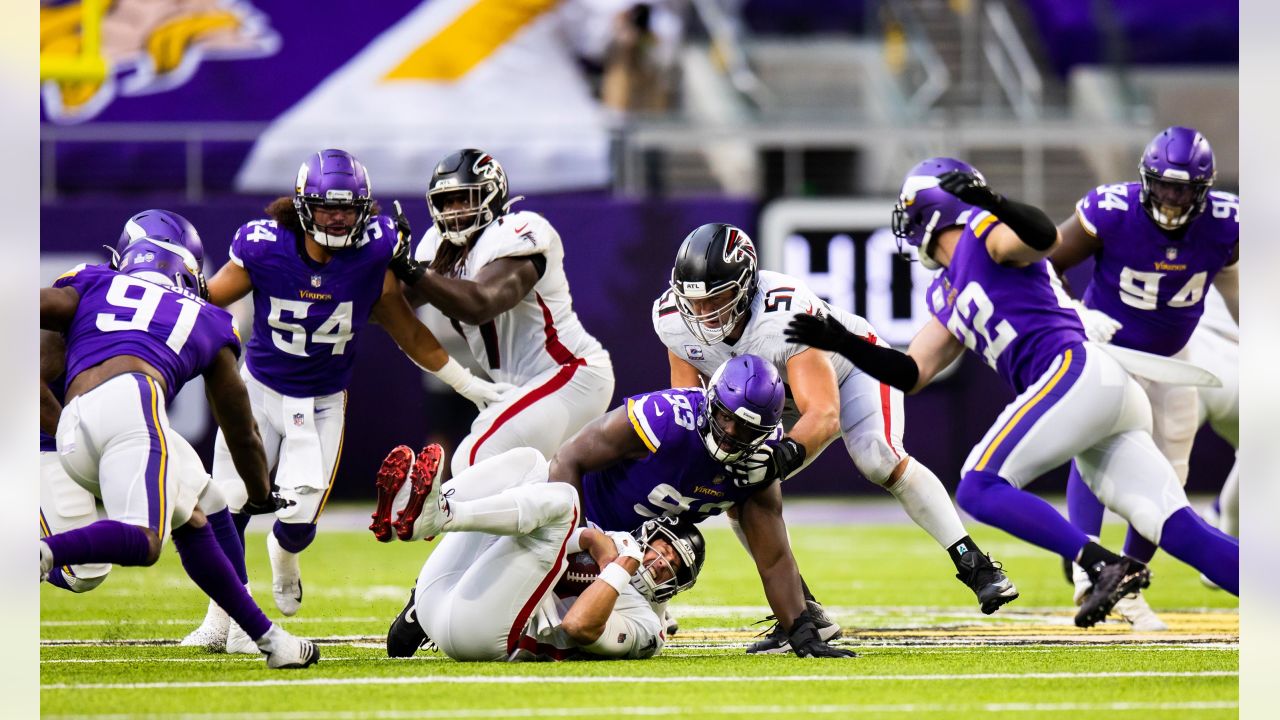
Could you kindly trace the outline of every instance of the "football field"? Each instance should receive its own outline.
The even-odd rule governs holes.
[[[101,588],[79,597],[44,584],[41,590],[41,713],[47,717],[338,718],[480,718],[654,716],[677,717],[795,717],[811,715],[900,718],[973,718],[993,711],[1020,718],[1069,718],[1125,710],[1146,718],[1226,718],[1238,715],[1239,623],[1236,598],[1201,586],[1197,573],[1162,554],[1154,561],[1149,600],[1171,627],[1167,633],[1134,634],[1118,620],[1084,631],[1072,625],[1071,591],[1054,556],[970,521],[973,538],[1002,562],[1023,594],[992,617],[980,614],[970,591],[954,579],[950,562],[926,534],[881,509],[871,521],[831,523],[831,506],[807,502],[809,522],[792,523],[791,534],[801,569],[816,595],[845,628],[844,644],[860,654],[849,661],[744,655],[743,648],[768,624],[752,625],[769,613],[751,562],[726,525],[708,527],[708,560],[697,586],[672,604],[681,627],[660,656],[651,660],[530,664],[459,663],[424,650],[411,660],[389,660],[383,649],[384,635],[432,545],[425,543],[380,545],[358,527],[360,507],[328,512],[317,541],[303,556],[304,602],[300,614],[281,623],[292,632],[321,642],[321,663],[305,671],[269,671],[260,657],[213,655],[175,644],[202,619],[207,601],[185,576],[170,544],[154,569],[116,568]],[[267,520],[256,519],[248,537],[250,573],[256,597],[273,620],[282,620],[271,599],[264,541]],[[1119,549],[1124,527],[1108,524],[1104,541]]]

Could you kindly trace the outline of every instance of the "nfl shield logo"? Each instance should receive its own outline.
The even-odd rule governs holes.
[[[1172,261],[1176,260],[1178,254],[1178,250],[1175,246],[1170,246],[1166,248],[1166,256],[1167,260]]]
[[[300,413],[295,413],[293,416],[293,422],[295,426],[300,427],[304,425],[304,414]]]
[[[313,274],[311,277],[311,286],[315,288],[320,288],[322,279],[321,276],[317,274]]]

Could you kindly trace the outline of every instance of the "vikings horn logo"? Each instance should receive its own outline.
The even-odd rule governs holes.
[[[740,230],[734,228],[729,231],[729,237],[724,249],[723,258],[725,262],[739,262],[747,260],[753,268],[757,262],[757,255],[752,240]]]

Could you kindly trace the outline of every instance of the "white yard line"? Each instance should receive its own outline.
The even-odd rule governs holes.
[[[181,689],[229,687],[387,685],[472,684],[643,684],[697,682],[789,682],[932,682],[990,680],[1161,678],[1239,677],[1238,670],[1210,670],[1206,671],[1139,671],[1107,672],[1001,673],[866,675],[737,676],[727,675],[653,676],[603,676],[585,677],[540,675],[500,676],[474,675],[405,677],[315,678],[230,681],[153,682],[149,683],[64,683],[42,684],[41,690],[84,690]]]
[[[795,715],[875,713],[895,713],[912,714],[942,712],[956,713],[1007,712],[1074,712],[1164,710],[1231,710],[1240,707],[1237,701],[1187,701],[1181,702],[1041,703],[934,704],[926,703],[849,705],[784,705],[564,707],[520,708],[476,708],[449,710],[419,710],[303,711],[259,713],[196,713],[163,715],[174,720],[361,720],[367,718],[382,720],[439,719],[498,717],[505,718],[642,716],[714,716]],[[102,720],[151,717],[147,715],[45,715],[51,720],[69,720],[73,718],[91,718]]]

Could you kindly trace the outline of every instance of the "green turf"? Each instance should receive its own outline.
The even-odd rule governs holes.
[[[1238,655],[1235,598],[1202,588],[1195,573],[1164,556],[1157,558],[1149,598],[1160,611],[1180,611],[1176,636],[1137,642],[1114,622],[1088,633],[1070,627],[1070,593],[1054,557],[988,529],[977,529],[974,538],[1003,562],[1022,592],[1020,600],[990,618],[979,615],[970,592],[953,579],[949,561],[924,533],[909,525],[791,528],[797,555],[811,587],[842,623],[859,658],[845,661],[801,660],[791,656],[746,656],[741,650],[765,603],[751,563],[727,529],[708,530],[709,560],[697,588],[676,600],[682,628],[660,657],[648,661],[544,664],[460,664],[428,651],[411,660],[387,660],[378,644],[431,546],[425,543],[380,545],[363,533],[323,532],[303,557],[305,602],[299,615],[282,624],[296,634],[323,639],[321,664],[306,671],[272,672],[258,658],[206,654],[172,644],[202,618],[205,603],[170,550],[154,569],[116,569],[102,587],[83,597],[42,587],[42,708],[44,715],[189,715],[200,717],[522,717],[653,715],[704,717],[839,715],[874,717],[970,718],[995,710],[1017,717],[1060,717],[1118,710],[1148,718],[1223,718],[1236,716]],[[271,601],[263,535],[250,533],[250,571],[258,598],[273,619],[280,618]],[[1122,528],[1107,526],[1108,540],[1118,547]]]

